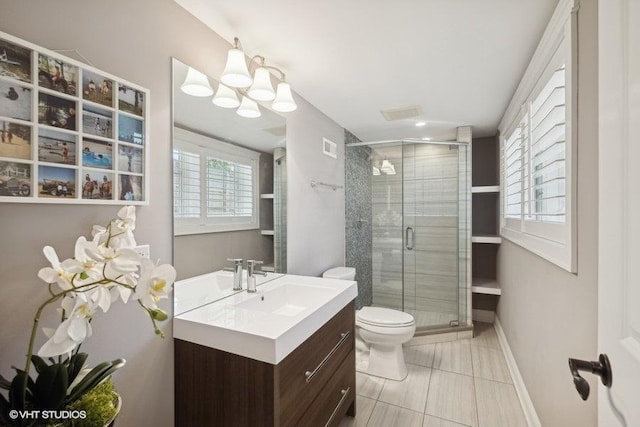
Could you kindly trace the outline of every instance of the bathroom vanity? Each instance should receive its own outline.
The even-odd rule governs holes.
[[[177,426],[336,426],[346,413],[355,416],[355,396],[354,299],[357,294],[356,282],[286,275],[258,286],[258,293],[241,292],[215,302],[178,315],[174,319],[175,363],[175,409]]]

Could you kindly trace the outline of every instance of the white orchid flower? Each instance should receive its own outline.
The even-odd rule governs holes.
[[[141,265],[142,270],[140,279],[139,279],[134,298],[140,300],[145,307],[152,309],[157,308],[157,304],[160,299],[168,298],[168,294],[171,290],[171,286],[176,278],[176,271],[174,267],[168,264],[158,265],[144,258]]]
[[[51,264],[51,267],[45,267],[39,270],[38,275],[39,278],[48,283],[57,283],[62,290],[69,290],[74,288],[71,282],[73,274],[66,270],[60,262],[55,249],[50,246],[44,246],[43,251],[44,255]]]
[[[118,249],[131,248],[137,246],[133,232],[135,228],[136,215],[134,206],[124,206],[118,213],[118,218],[113,220],[111,223],[111,234],[108,246]]]
[[[86,339],[92,335],[92,329],[89,321],[95,312],[96,305],[80,294],[73,298],[64,298],[62,305],[67,307],[71,302],[75,303],[73,308],[69,317],[60,324],[54,333],[44,345],[38,350],[38,355],[42,357],[52,357],[71,352],[74,349]]]
[[[102,279],[102,272],[103,264],[98,262],[87,254],[87,249],[96,245],[92,242],[89,242],[82,236],[77,239],[75,247],[75,255],[74,259],[65,260],[62,264],[63,269],[68,272],[74,274],[79,274],[81,277],[76,276],[74,283],[76,287],[85,284],[82,282],[90,282]]]
[[[108,278],[114,279],[123,274],[137,271],[140,264],[140,256],[134,251],[130,249],[124,249],[118,250],[111,247],[90,245],[86,249],[86,254],[97,262],[106,264],[104,274]]]
[[[119,297],[126,304],[133,292],[132,289],[136,287],[137,283],[138,274],[133,272],[122,275],[118,280],[119,285],[111,287],[110,291],[112,300],[112,303],[117,301]]]

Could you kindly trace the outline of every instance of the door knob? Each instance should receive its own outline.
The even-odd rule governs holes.
[[[573,379],[574,384],[582,399],[586,401],[590,392],[590,387],[588,383],[579,373],[579,371],[586,371],[598,375],[605,386],[611,387],[612,381],[612,374],[610,362],[606,354],[599,354],[599,361],[587,361],[569,358],[569,366]]]

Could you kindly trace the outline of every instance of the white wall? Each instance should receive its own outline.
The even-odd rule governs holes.
[[[593,360],[597,359],[597,283],[598,187],[597,68],[597,0],[582,0],[579,15],[578,142],[578,193],[577,198],[578,244],[578,275],[571,274],[520,247],[505,240],[498,253],[498,279],[503,290],[498,307],[498,315],[543,427],[596,426],[596,417],[597,385],[593,375],[585,375],[591,385],[592,393],[587,403],[582,401],[575,390],[567,363],[569,357]]]
[[[172,256],[171,178],[171,56],[176,57],[210,75],[220,75],[229,45],[171,0],[112,0],[108,2],[91,0],[80,2],[72,0],[0,0],[0,30],[50,49],[77,49],[98,68],[151,90],[151,130],[148,140],[151,145],[151,205],[138,208],[138,225],[136,235],[139,243],[150,243],[152,258],[170,263]],[[89,235],[91,225],[105,222],[118,211],[116,206],[89,206],[18,204],[0,204],[0,372],[5,376],[12,376],[11,365],[23,365],[29,331],[37,306],[47,295],[46,285],[37,278],[37,270],[47,264],[41,248],[48,243],[58,249],[61,258],[72,256],[75,239],[81,234]],[[326,136],[341,144],[343,137],[342,129],[298,97],[300,109],[290,116],[288,142],[292,179],[299,182],[291,185],[289,243],[292,248],[289,263],[291,271],[306,274],[318,274],[327,264],[343,262],[344,209],[343,195],[339,192],[326,198],[314,197],[306,185],[311,178],[343,184],[345,167],[331,167],[320,152],[322,136]],[[127,358],[127,366],[113,377],[125,403],[117,425],[127,426],[148,425],[173,426],[173,349],[170,322],[165,323],[166,340],[156,338],[148,319],[134,304],[115,306],[107,315],[98,315],[93,322],[95,336],[82,348],[89,352],[91,364],[118,357]],[[45,316],[44,323],[55,327],[55,316]],[[171,310],[172,300],[163,306]]]

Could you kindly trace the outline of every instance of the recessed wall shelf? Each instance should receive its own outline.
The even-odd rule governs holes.
[[[496,185],[497,186],[473,186],[472,189],[472,193],[499,193],[500,189],[500,187]]]
[[[260,197],[262,199],[274,199],[274,195],[273,193],[269,193],[267,194],[261,194]]]
[[[497,295],[501,295],[501,290],[498,283],[496,279],[476,278],[474,277],[472,280],[472,293],[480,294]]]
[[[274,231],[275,230],[261,230],[261,235],[268,235],[273,236],[275,234]]]
[[[471,240],[473,244],[474,243],[480,243],[497,244],[501,244],[503,239],[499,236],[479,235],[475,236],[472,236]]]

